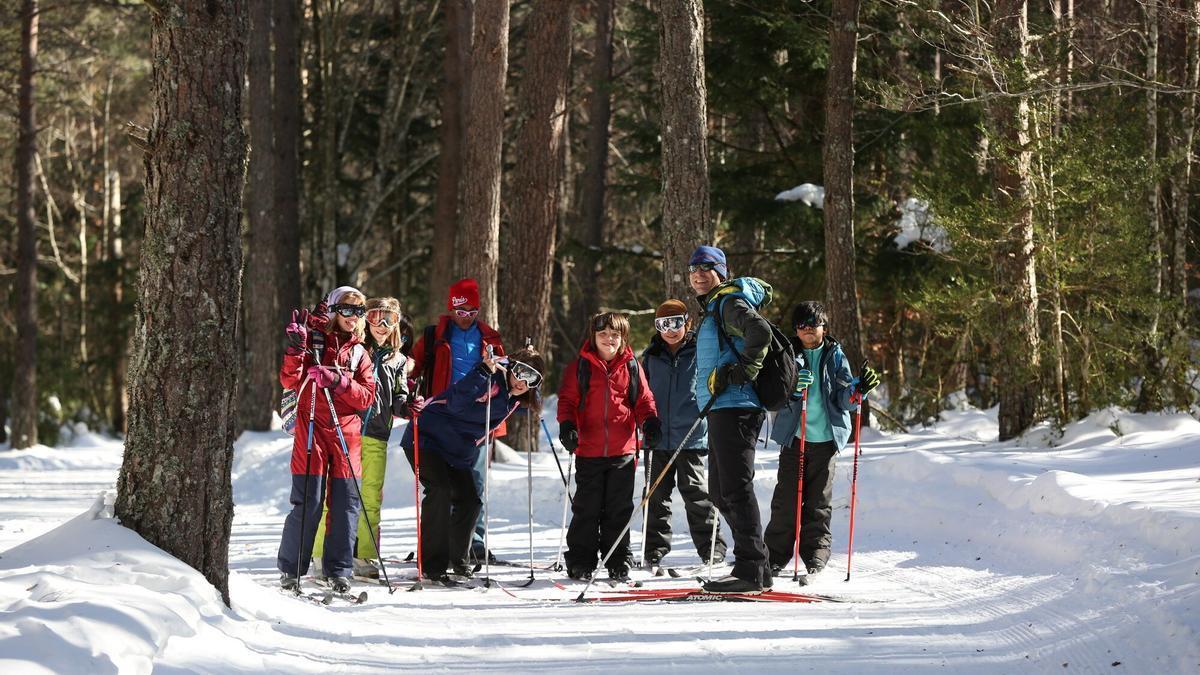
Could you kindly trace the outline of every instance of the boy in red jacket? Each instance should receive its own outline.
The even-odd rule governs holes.
[[[582,346],[578,357],[565,368],[560,386],[557,417],[560,425],[560,440],[565,448],[576,455],[576,490],[572,505],[572,518],[566,537],[568,548],[565,559],[569,576],[573,579],[590,579],[600,557],[610,549],[624,530],[624,535],[606,564],[610,579],[627,580],[632,560],[626,526],[632,516],[637,446],[637,426],[641,425],[647,444],[653,448],[661,441],[661,429],[653,396],[629,344],[629,320],[620,313],[607,312],[593,316],[589,324],[589,337]]]

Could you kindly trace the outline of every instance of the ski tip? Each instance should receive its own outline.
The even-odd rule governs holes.
[[[366,603],[368,595],[366,591],[361,591],[356,597],[356,603],[359,604]]]
[[[675,578],[681,578],[681,575],[679,571],[673,568],[668,568],[667,573],[670,577]]]

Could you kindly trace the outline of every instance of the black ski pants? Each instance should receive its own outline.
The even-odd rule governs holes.
[[[619,543],[606,564],[608,570],[627,571],[631,565],[630,538],[626,526],[630,521],[634,509],[633,498],[636,468],[636,454],[613,457],[575,457],[576,490],[572,503],[572,517],[566,536],[567,550],[564,558],[568,569],[594,570],[597,562],[609,549],[623,532]]]
[[[732,572],[733,576],[769,587],[772,581],[766,548],[762,536],[761,518],[753,484],[754,474],[754,455],[757,438],[765,417],[765,411],[757,408],[721,408],[708,414],[708,434],[710,449],[710,486],[715,503],[732,531],[735,561]]]
[[[424,493],[421,503],[421,517],[420,530],[423,574],[427,578],[435,578],[443,575],[455,566],[466,566],[475,524],[481,510],[482,504],[470,469],[457,469],[450,466],[435,452],[425,451],[420,456],[420,480]],[[409,462],[413,466],[413,453],[411,448],[405,451]]]
[[[833,441],[813,443],[806,443],[805,452],[800,542],[799,549],[802,565],[819,569],[828,563],[832,541],[831,528],[833,481],[837,448]],[[777,482],[771,501],[771,515],[764,536],[768,548],[771,564],[785,567],[791,560],[795,543],[797,478],[799,467],[799,440],[795,439],[791,446],[781,449],[778,467]]]
[[[708,493],[704,466],[707,450],[682,450],[669,469],[664,470],[673,452],[664,450],[647,450],[645,469],[649,478],[647,485],[651,485],[662,475],[661,482],[651,495],[648,505],[645,554],[646,561],[658,562],[671,551],[672,492],[676,484],[683,499],[691,539],[702,562],[709,561],[712,529],[717,520],[716,511]],[[727,545],[718,530],[714,558],[719,562],[724,560]]]
[[[302,576],[308,573],[315,539],[323,509],[327,507],[327,519],[323,547],[322,574],[331,577],[348,577],[352,574],[354,542],[360,506],[358,491],[351,478],[331,478],[326,474],[306,475],[293,474],[289,500],[292,508],[285,519],[282,539],[277,555],[277,567],[283,573],[293,575],[297,573],[297,553],[300,557],[299,570]]]

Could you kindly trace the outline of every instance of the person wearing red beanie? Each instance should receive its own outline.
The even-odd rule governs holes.
[[[500,334],[478,318],[480,299],[478,282],[472,278],[465,278],[452,283],[447,298],[447,313],[439,317],[437,323],[425,327],[412,349],[413,376],[420,379],[419,393],[427,400],[446,390],[479,365],[486,349],[491,345],[497,357],[505,354]],[[473,558],[481,562],[485,556],[483,538],[484,526],[481,514],[476,526],[471,551]],[[483,473],[487,459],[486,453],[481,453],[473,471],[476,487],[481,497],[483,493]],[[502,423],[495,433],[497,437],[505,435],[505,427]],[[409,406],[413,414],[420,413],[420,403]]]

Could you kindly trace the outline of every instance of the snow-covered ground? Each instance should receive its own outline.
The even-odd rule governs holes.
[[[845,583],[850,453],[840,456],[835,496],[835,556],[809,590],[863,601],[815,604],[663,603],[576,604],[541,571],[527,590],[430,589],[413,594],[370,587],[368,604],[324,607],[280,594],[274,564],[286,499],[289,438],[277,433],[245,434],[237,444],[233,481],[237,507],[230,553],[232,610],[202,577],[117,524],[109,514],[122,446],[84,433],[69,447],[0,453],[0,673],[276,672],[311,673],[465,669],[495,671],[824,671],[885,673],[947,669],[957,672],[1104,672],[1167,673],[1200,671],[1200,422],[1185,415],[1139,415],[1107,409],[1071,426],[1050,447],[1048,431],[1034,431],[1021,444],[995,442],[995,412],[952,412],[938,426],[902,436],[867,431],[859,475],[852,580]],[[509,560],[528,559],[525,457],[505,454],[511,461],[494,466],[491,506],[493,549]],[[412,474],[398,447],[391,447],[383,518],[385,555],[402,558],[415,547]],[[553,561],[558,547],[562,486],[550,452],[533,455],[534,557],[543,566]],[[757,484],[761,507],[767,510],[778,453],[774,447],[760,451]],[[676,500],[675,549],[666,562],[684,566],[697,562]],[[496,578],[521,583],[529,570],[492,568]],[[393,579],[414,575],[411,565],[390,565]],[[646,587],[684,585],[683,580],[647,579]]]

